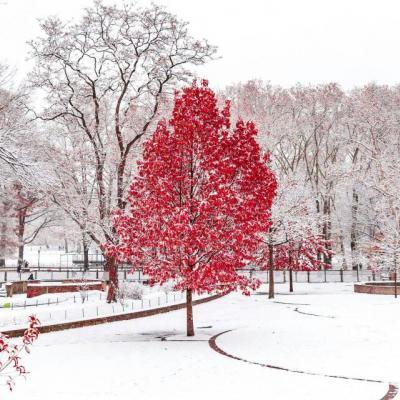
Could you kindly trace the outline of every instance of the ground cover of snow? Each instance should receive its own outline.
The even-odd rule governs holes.
[[[278,293],[274,302],[266,298],[264,286],[257,293],[247,298],[236,293],[195,307],[194,313],[197,336],[189,340],[185,336],[185,311],[181,310],[151,317],[42,335],[32,349],[32,354],[24,358],[24,363],[31,372],[26,381],[18,380],[14,393],[2,393],[4,399],[57,400],[109,399],[174,400],[188,398],[193,400],[216,399],[255,399],[262,398],[278,400],[351,399],[380,400],[389,388],[387,382],[399,382],[400,376],[397,366],[400,354],[398,342],[400,301],[390,296],[355,294],[350,284],[297,284],[293,295],[289,294],[286,285],[277,285]],[[208,341],[212,336],[227,330],[231,331],[217,338],[216,344],[230,354],[250,361],[307,371],[313,373],[381,380],[385,383],[377,383],[329,378],[323,376],[299,374],[266,368],[223,356],[210,348]]]
[[[156,308],[167,305],[180,303],[185,301],[183,294],[180,292],[175,292],[171,291],[166,293],[158,286],[149,287],[146,284],[143,288],[144,292],[140,300],[126,299],[122,302],[107,304],[105,300],[106,298],[106,292],[93,290],[87,291],[87,298],[83,303],[80,292],[73,292],[46,294],[32,298],[27,298],[25,294],[15,295],[12,298],[8,297],[0,298],[0,329],[1,331],[26,327],[29,315],[36,315],[43,325],[100,317],[117,314]],[[194,296],[195,299],[205,296]]]

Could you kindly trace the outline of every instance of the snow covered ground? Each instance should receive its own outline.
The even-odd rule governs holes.
[[[106,296],[105,292],[93,290],[87,292],[87,297],[83,303],[80,292],[46,294],[32,298],[27,298],[25,294],[15,295],[11,298],[8,297],[0,298],[0,330],[6,330],[26,327],[29,315],[36,315],[43,325],[92,318],[100,317],[128,312],[150,309],[162,306],[184,302],[184,295],[180,292],[175,292],[171,291],[167,293],[157,286],[151,287],[147,286],[143,286],[143,294],[142,299],[134,300],[130,299],[126,299],[122,302],[107,304],[105,300]],[[195,295],[195,299],[201,297]]]
[[[31,372],[26,381],[18,380],[14,393],[2,393],[4,399],[57,400],[116,399],[167,400],[194,399],[253,399],[264,398],[278,400],[351,399],[380,400],[388,390],[388,382],[400,382],[400,375],[397,366],[400,355],[398,336],[400,329],[400,300],[387,296],[355,294],[350,284],[297,284],[293,295],[288,294],[286,285],[278,285],[275,302],[267,300],[264,286],[257,293],[249,297],[232,294],[221,299],[195,307],[194,313],[197,336],[189,341],[184,335],[185,315],[183,310],[147,318],[42,335],[32,349],[32,354],[24,358],[24,363]],[[227,357],[210,348],[208,341],[213,335],[230,330],[217,338],[216,343],[225,352],[245,360],[308,372],[315,375],[302,374],[268,368]],[[323,374],[383,381],[379,383],[324,377]]]

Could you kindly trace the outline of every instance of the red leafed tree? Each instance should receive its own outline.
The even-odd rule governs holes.
[[[305,233],[305,236],[295,241],[289,241],[276,247],[274,258],[274,268],[277,270],[285,270],[289,271],[289,291],[293,293],[293,271],[313,271],[323,269],[328,269],[332,266],[324,262],[323,260],[326,255],[326,244],[323,237],[315,235],[307,236]]]
[[[199,88],[195,83],[176,96],[172,118],[169,122],[160,121],[151,139],[145,144],[143,160],[139,165],[139,172],[130,189],[129,211],[117,214],[114,225],[120,241],[118,245],[108,245],[108,252],[122,260],[130,262],[133,267],[143,267],[144,272],[150,276],[152,281],[162,284],[169,280],[174,280],[176,289],[186,290],[187,318],[187,336],[194,336],[192,301],[192,293],[225,293],[239,289],[245,294],[259,286],[259,281],[241,276],[237,270],[250,263],[256,262],[255,257],[261,245],[261,234],[270,228],[270,210],[277,186],[275,177],[268,167],[268,155],[262,156],[255,138],[257,131],[253,123],[239,120],[234,128],[230,128],[230,105],[228,101],[223,109],[218,108],[215,95],[204,80]]]

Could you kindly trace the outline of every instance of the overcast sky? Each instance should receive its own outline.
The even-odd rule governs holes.
[[[394,0],[241,0],[155,0],[154,2],[166,5],[168,9],[190,23],[192,35],[206,38],[218,47],[221,58],[202,68],[200,74],[209,79],[213,87],[221,87],[232,82],[258,78],[285,86],[300,82],[305,84],[336,81],[346,88],[372,81],[391,84],[400,82],[400,0]],[[29,69],[26,59],[28,48],[25,42],[39,34],[37,19],[56,14],[67,19],[79,17],[82,7],[90,5],[92,0],[0,0],[0,60],[18,68],[21,75]],[[141,0],[138,4],[145,5],[151,1]],[[110,1],[118,4],[122,1]]]

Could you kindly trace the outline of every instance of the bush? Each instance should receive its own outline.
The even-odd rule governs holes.
[[[141,300],[143,296],[145,288],[142,284],[137,282],[132,282],[124,281],[120,283],[118,291],[118,297],[121,304],[124,304],[126,300],[130,299],[133,300]]]

